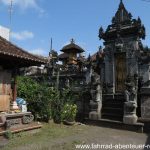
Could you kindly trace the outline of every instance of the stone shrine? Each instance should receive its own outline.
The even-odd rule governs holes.
[[[101,83],[103,91],[102,96],[103,97],[102,101],[101,118],[104,119],[117,120],[125,123],[126,124],[137,124],[138,121],[144,120],[144,118],[150,119],[149,113],[150,105],[150,71],[149,73],[150,52],[148,48],[143,47],[141,39],[145,40],[145,28],[141,21],[140,17],[133,19],[131,14],[126,9],[122,1],[121,0],[117,11],[115,15],[112,19],[112,23],[107,28],[105,31],[101,26],[99,32],[99,38],[104,40],[104,47],[103,51],[104,55],[104,60],[101,64],[100,71]]]

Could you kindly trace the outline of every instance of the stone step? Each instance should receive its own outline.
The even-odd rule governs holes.
[[[109,107],[105,107],[102,109],[102,113],[106,113],[119,114],[123,115],[123,111],[124,112],[122,108],[115,108]]]
[[[102,113],[102,118],[107,119],[114,120],[123,121],[123,115],[122,114],[118,114],[106,113]]]
[[[108,100],[110,101],[102,101],[102,104],[119,104],[124,105],[124,102],[112,100]]]
[[[117,120],[122,121],[123,119],[123,112],[118,112],[117,114],[117,112],[103,111],[102,112],[102,118],[114,120]]]
[[[102,118],[113,120],[116,120],[123,121],[124,105],[124,99],[120,100],[119,98],[122,98],[118,96],[118,98],[116,99],[111,99],[110,95],[109,98],[108,96],[106,100],[105,98],[102,102]]]
[[[125,96],[122,94],[116,94],[114,95],[103,95],[103,99],[108,100],[113,99],[118,100],[125,101]]]
[[[143,133],[144,124],[142,123],[137,123],[133,125],[129,125],[125,124],[121,121],[116,121],[108,119],[104,119],[96,120],[85,119],[85,122],[83,122],[89,125],[94,125],[107,128],[112,128],[116,129],[127,130],[136,132]]]
[[[107,116],[118,117],[122,117],[122,114],[118,114],[108,113],[102,113],[102,116]]]
[[[124,105],[119,103],[103,103],[102,106],[103,108],[107,107],[106,108],[108,107],[113,108],[119,108],[123,109],[124,107]]]
[[[32,123],[23,125],[14,127],[15,128],[9,129],[12,133],[17,133],[25,131],[30,131],[31,133],[31,130],[34,130],[42,128],[42,124],[39,124],[38,122],[34,122]],[[4,133],[8,131],[3,128],[1,128],[0,131],[0,136],[6,134]]]
[[[126,100],[116,99],[103,99],[103,102],[114,102],[118,103],[116,102],[120,103],[124,103],[125,101]]]

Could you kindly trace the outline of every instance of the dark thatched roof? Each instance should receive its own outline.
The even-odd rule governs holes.
[[[63,53],[58,56],[59,60],[67,59],[69,56],[67,53]]]
[[[76,45],[73,39],[72,39],[70,44],[67,45],[62,48],[61,51],[64,52],[69,53],[74,51],[78,53],[81,53],[85,51],[80,47],[81,46]]]
[[[32,54],[31,54],[15,45],[10,42],[6,40],[0,36],[0,65],[4,65],[2,64],[6,62],[11,64],[9,64],[11,67],[12,63],[14,63],[13,66],[17,65],[15,66],[19,67],[24,67],[28,66],[35,65],[45,64],[47,62],[44,58],[36,56]]]

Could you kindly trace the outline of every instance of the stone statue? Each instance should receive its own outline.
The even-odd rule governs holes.
[[[132,81],[130,77],[128,77],[127,80],[128,81],[124,84],[126,85],[125,96],[126,102],[124,104],[124,116],[123,120],[125,124],[136,124],[137,120],[136,110],[137,106],[137,87],[135,83],[135,82]]]
[[[125,85],[126,85],[125,96],[126,102],[130,102],[131,101],[137,103],[137,87],[136,83],[137,81],[136,80],[138,79],[135,79],[135,82],[132,82],[130,77],[128,77],[126,82]]]
[[[93,120],[97,120],[101,118],[101,114],[102,102],[102,90],[100,82],[100,75],[92,68],[91,83],[91,88],[90,92],[91,94],[92,100],[90,100],[90,106],[91,110],[89,114],[89,118]]]
[[[92,67],[91,81],[91,92],[92,100],[96,101],[100,101],[100,99],[98,95],[102,94],[100,92],[101,89],[100,86],[100,76],[97,72],[96,73]]]

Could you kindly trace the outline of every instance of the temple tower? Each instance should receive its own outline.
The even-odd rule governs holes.
[[[125,88],[125,81],[128,75],[129,76],[133,77],[138,74],[139,69],[138,68],[138,57],[140,52],[140,48],[141,40],[145,38],[145,28],[142,24],[141,20],[139,17],[136,19],[132,19],[132,15],[126,9],[122,1],[123,0],[121,0],[119,6],[119,7],[115,15],[112,19],[112,23],[107,28],[105,32],[102,27],[99,30],[99,38],[104,40],[105,49],[104,50],[105,54],[105,58],[104,65],[105,63],[104,73],[104,77],[105,77],[104,81],[109,90],[108,92],[111,93],[120,93],[124,92]]]
[[[141,21],[139,17],[137,19],[133,19],[131,13],[128,12],[125,7],[122,0],[121,0],[117,11],[112,19],[112,23],[109,25],[105,31],[101,26],[99,32],[99,38],[104,40],[104,55],[105,53],[103,69],[101,69],[102,73],[101,72],[102,77],[101,77],[103,84],[103,90],[102,111],[101,116],[105,119],[117,120],[122,121],[127,124],[136,124],[137,120],[138,120],[136,108],[139,108],[138,103],[138,90],[139,74],[140,70],[139,65],[139,60],[141,55],[142,47],[141,39],[145,39],[145,28]]]
[[[59,60],[60,60],[62,61],[64,65],[75,65],[77,64],[77,60],[78,56],[77,55],[84,52],[84,51],[80,46],[76,45],[74,39],[71,39],[71,40],[70,44],[69,44],[65,46],[61,49],[61,52],[64,52],[60,55],[59,56]]]

